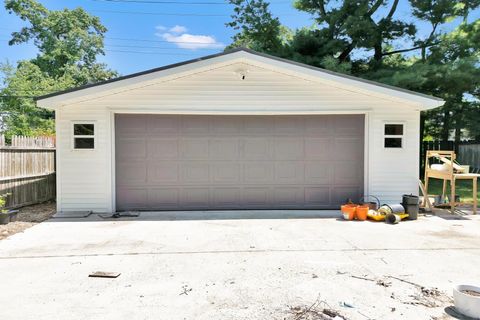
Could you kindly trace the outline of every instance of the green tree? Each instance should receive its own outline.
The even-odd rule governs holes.
[[[273,17],[269,10],[269,4],[262,0],[229,0],[229,3],[234,5],[234,15],[232,15],[232,21],[225,25],[239,31],[233,38],[233,43],[228,47],[247,47],[258,51],[276,53],[280,51],[283,43],[282,34],[288,32],[286,28],[282,28],[279,19]]]
[[[279,50],[268,50],[273,54],[316,66],[402,87],[408,89],[438,96],[446,100],[445,106],[422,114],[422,126],[426,131],[425,135],[439,139],[448,140],[453,130],[457,141],[462,137],[462,132],[472,135],[478,135],[479,130],[475,124],[480,122],[479,97],[479,43],[479,21],[468,22],[469,14],[480,6],[480,0],[410,0],[410,16],[430,25],[430,32],[425,36],[418,31],[414,23],[398,16],[399,0],[295,0],[294,5],[297,9],[311,14],[315,21],[314,26],[306,26],[297,30],[284,42]],[[254,11],[236,10],[233,21],[249,21],[237,36],[247,36],[252,43],[264,41],[254,33],[248,33],[249,25],[255,25],[257,29],[266,28],[273,25],[273,21],[279,22],[270,12],[263,12],[261,20]],[[242,3],[248,0],[236,0],[237,6]],[[446,32],[442,30],[452,30],[451,24],[457,25],[452,31]],[[275,24],[275,30],[281,29],[281,25]],[[263,5],[266,11],[269,6]],[[265,0],[256,0],[261,3]]]
[[[16,134],[25,135],[52,134],[54,130],[53,113],[36,107],[32,97],[85,84],[110,79],[118,74],[108,69],[106,65],[97,62],[97,57],[104,54],[104,35],[107,30],[101,23],[99,19],[89,14],[80,7],[72,10],[66,9],[57,11],[49,10],[35,0],[5,0],[5,7],[10,14],[14,14],[28,24],[19,31],[13,32],[9,45],[18,45],[32,41],[38,50],[37,56],[31,60],[21,61],[14,67],[8,63],[2,64],[0,69],[3,73],[4,88],[0,93],[4,97],[0,106],[6,126],[5,133],[9,136]]]

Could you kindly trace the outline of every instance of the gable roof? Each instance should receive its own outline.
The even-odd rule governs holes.
[[[419,105],[424,109],[429,109],[441,106],[446,102],[442,99],[432,96],[401,88],[344,74],[316,67],[290,60],[255,51],[247,48],[241,47],[219,53],[164,66],[107,80],[77,87],[36,97],[35,100],[40,107],[54,107],[62,104],[61,102],[71,99],[78,95],[87,95],[94,91],[112,89],[112,86],[118,87],[124,84],[127,85],[130,80],[151,80],[153,76],[157,75],[161,77],[163,72],[170,71],[174,71],[183,67],[194,67],[198,64],[216,63],[220,59],[250,58],[264,60],[261,62],[281,64],[297,69],[294,71],[307,73],[311,76],[326,78],[331,81],[340,82],[348,86],[358,87],[364,90],[395,96],[399,98]]]

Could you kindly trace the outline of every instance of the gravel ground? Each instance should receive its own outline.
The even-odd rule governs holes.
[[[0,225],[0,240],[4,239],[14,234],[25,231],[24,230],[33,226],[48,219],[55,214],[56,211],[54,202],[48,202],[40,204],[24,207],[19,209],[19,212],[17,217],[17,221],[9,223],[5,225]]]

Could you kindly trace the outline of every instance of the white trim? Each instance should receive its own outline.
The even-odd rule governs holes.
[[[291,110],[287,111],[281,110],[270,110],[266,111],[261,109],[265,109],[264,107],[260,106],[258,110],[252,110],[244,109],[240,111],[220,111],[198,110],[165,110],[143,109],[134,109],[110,108],[109,110],[117,114],[155,114],[178,115],[328,115],[364,114],[371,111],[371,109],[343,110]]]
[[[71,128],[70,132],[71,136],[70,142],[71,144],[71,151],[77,152],[86,151],[95,151],[97,148],[97,121],[93,121],[91,120],[87,121],[79,120],[72,120],[71,123]],[[74,126],[77,124],[90,124],[94,126],[94,130],[93,135],[75,135],[74,130]],[[78,138],[93,138],[94,140],[94,147],[92,148],[75,148],[75,139]]]
[[[111,128],[110,133],[111,137],[110,142],[111,140],[110,147],[110,160],[111,166],[110,170],[111,178],[110,180],[111,184],[110,188],[111,190],[111,209],[112,213],[116,213],[116,156],[115,145],[116,141],[115,120],[115,114],[112,110],[109,113],[110,124]]]
[[[61,193],[62,188],[61,177],[61,158],[62,158],[61,154],[62,152],[60,140],[57,137],[56,142],[55,161],[56,183],[56,211],[61,213],[62,209],[62,200]],[[55,131],[56,133],[60,132],[60,119],[61,111],[56,109],[55,114]]]
[[[370,112],[366,112],[364,115],[364,189],[363,191],[364,195],[362,196],[370,195],[370,169],[369,171],[370,166],[369,159],[370,159],[369,155],[370,149]]]

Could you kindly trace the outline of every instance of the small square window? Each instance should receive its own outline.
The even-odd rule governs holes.
[[[74,124],[74,135],[94,135],[94,125],[92,124]]]
[[[403,125],[401,124],[386,124],[385,127],[385,135],[403,135]]]
[[[73,148],[81,150],[90,149],[95,149],[95,125],[92,123],[73,123]]]
[[[387,148],[403,148],[404,130],[404,125],[402,124],[393,124],[389,123],[384,125],[384,147]]]
[[[385,138],[385,148],[402,148],[402,138]]]
[[[74,147],[76,149],[94,149],[94,138],[80,138],[76,137],[74,143],[75,144]]]

